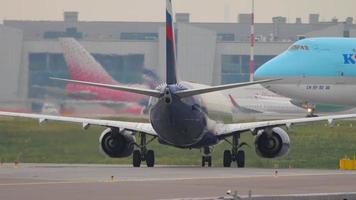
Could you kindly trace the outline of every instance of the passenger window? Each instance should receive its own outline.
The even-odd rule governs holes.
[[[291,51],[295,51],[299,49],[299,45],[293,45],[288,49]]]

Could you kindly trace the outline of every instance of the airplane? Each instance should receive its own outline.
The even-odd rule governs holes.
[[[90,53],[73,38],[59,38],[60,44],[63,51],[64,58],[67,64],[71,80],[72,79],[84,81],[97,82],[114,85],[118,84],[123,85],[125,84],[119,83],[111,77],[108,73],[95,59]],[[102,88],[93,86],[84,85],[68,83],[66,88],[68,93],[74,95],[74,96],[82,93],[97,100],[106,100],[118,102],[126,102],[141,101],[144,99],[148,99],[146,96],[139,94],[132,93],[124,91],[117,91],[106,88]],[[130,87],[149,88],[145,85],[139,84],[141,85],[135,84],[137,85],[126,85],[124,86]]]
[[[293,114],[298,115],[305,114],[305,110],[292,104],[289,98],[275,97],[270,97],[264,96],[256,95],[253,97],[235,97],[234,100],[235,101],[234,105],[237,104],[242,107],[248,109],[253,110],[260,113],[267,114],[274,114],[278,116],[278,115],[285,114]],[[232,96],[229,98],[233,98]]]
[[[113,79],[100,63],[98,63],[92,55],[81,45],[73,38],[59,38],[60,45],[63,52],[64,58],[68,68],[69,75],[71,79],[87,81],[91,81],[112,84],[117,84],[124,85],[129,87],[150,88],[156,87],[157,76],[151,71],[147,69],[144,69],[144,74],[145,84],[139,84],[127,85],[120,83]],[[73,84],[67,84],[65,92],[63,89],[54,87],[34,85],[33,88],[39,90],[39,92],[44,90],[49,92],[55,96],[68,96],[74,99],[83,100],[93,100],[105,103],[105,101],[112,104],[114,102],[129,102],[131,103],[135,101],[139,102],[144,101],[148,101],[147,97],[143,95],[134,94],[123,91],[115,91],[104,88],[100,88],[92,86],[88,86]]]
[[[354,107],[348,106],[336,105],[332,104],[314,103],[309,102],[305,101],[300,101],[281,96],[275,96],[255,95],[254,99],[250,100],[242,98],[239,99],[242,105],[248,108],[254,108],[263,112],[263,113],[290,114],[299,114],[307,112],[307,117],[316,116],[315,113],[323,114],[327,113],[342,112],[352,109]]]
[[[253,114],[260,114],[264,112],[258,111],[256,108],[256,110],[246,106],[247,107],[239,105],[239,102],[238,104],[236,100],[230,93],[228,96],[232,104],[235,109],[235,112],[238,114],[242,112],[242,113]]]
[[[356,64],[356,38],[308,38],[296,42],[291,46],[286,51],[267,62],[257,69],[254,75],[255,80],[259,80],[267,78],[281,78],[281,80],[263,84],[264,87],[275,93],[294,99],[297,104],[313,103],[334,104],[335,106],[329,106],[329,108],[339,109],[343,109],[347,110],[356,105],[355,92],[356,94],[356,86],[355,82],[356,72],[355,68]]]
[[[33,85],[32,89],[38,92],[48,94],[46,99],[47,103],[62,105],[59,107],[75,107],[77,111],[82,105],[93,106],[103,105],[119,112],[137,115],[142,114],[146,109],[148,102],[148,97],[130,93],[91,86],[87,86],[71,84],[67,84],[66,89],[50,86]],[[90,81],[99,81],[105,83],[118,84],[123,85],[112,78],[101,65],[95,59],[90,53],[73,38],[60,38],[59,40],[66,64],[67,63],[69,75],[71,79]],[[143,71],[144,84],[125,85],[127,86],[147,88],[152,88],[156,87],[158,78],[151,70],[145,69]]]
[[[333,122],[333,120],[351,118],[356,117],[356,114],[326,116],[311,118],[302,118],[240,123],[224,122],[218,116],[225,115],[231,115],[231,104],[228,99],[221,99],[225,96],[219,91],[279,80],[271,79],[215,86],[210,86],[181,81],[177,78],[172,5],[171,0],[166,0],[166,83],[162,84],[155,89],[138,88],[102,83],[56,78],[51,79],[72,83],[100,87],[150,96],[149,113],[150,122],[146,123],[129,122],[109,120],[56,116],[10,112],[0,112],[2,116],[20,117],[38,119],[41,125],[50,120],[77,123],[82,124],[83,129],[88,129],[91,125],[106,127],[99,138],[101,150],[110,157],[117,158],[132,156],[133,167],[140,167],[142,161],[146,161],[147,167],[153,167],[155,163],[155,152],[146,147],[152,140],[157,139],[160,144],[186,149],[203,149],[202,166],[212,166],[211,147],[227,140],[232,148],[224,151],[223,166],[230,167],[233,161],[240,167],[245,167],[245,153],[241,148],[244,144],[239,142],[240,133],[251,132],[255,137],[255,150],[258,155],[264,158],[275,158],[280,157],[288,153],[290,142],[288,134],[282,127],[290,127],[296,124],[323,121]],[[136,134],[140,135],[140,140],[136,142]],[[147,140],[147,136],[152,136],[151,140]],[[229,138],[232,138],[230,143]]]
[[[228,95],[231,100],[231,102],[235,108],[234,112],[236,113],[233,119],[244,120],[250,120],[257,119],[261,120],[281,118],[288,118],[305,116],[308,117],[314,117],[319,116],[316,114],[323,114],[323,115],[337,112],[341,114],[341,113],[352,113],[353,110],[350,110],[354,107],[347,106],[328,104],[324,104],[320,103],[312,104],[307,102],[303,102],[280,96],[269,96],[256,94],[253,97],[249,96],[238,95],[234,97],[230,94]]]
[[[352,113],[353,106],[340,105],[320,103],[316,103],[294,99],[288,97],[282,96],[271,91],[260,85],[253,85],[247,87],[234,90],[231,94],[238,101],[240,106],[247,108],[253,109],[265,113],[275,114],[285,113],[292,116],[292,115],[296,116],[300,114],[304,114],[308,117],[316,116],[316,114],[323,114],[323,115],[337,112],[341,113]]]

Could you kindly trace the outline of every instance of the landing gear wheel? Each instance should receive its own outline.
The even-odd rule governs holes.
[[[147,167],[154,167],[155,161],[154,151],[152,150],[148,150],[146,154],[146,161]]]
[[[236,162],[238,168],[244,168],[245,166],[245,153],[243,150],[239,150],[245,145],[248,145],[245,143],[240,143],[239,141],[240,135],[239,133],[234,135],[233,134],[232,141],[230,142],[227,140],[226,140],[232,147],[231,151],[227,150],[224,151],[224,167],[230,167],[232,162]]]
[[[141,152],[138,150],[134,150],[133,155],[133,167],[140,167],[141,163]]]
[[[155,162],[155,158],[154,151],[152,150],[147,150],[147,148],[146,146],[151,142],[157,138],[155,137],[154,136],[151,140],[147,141],[146,134],[142,133],[138,133],[140,134],[140,142],[139,144],[135,143],[134,145],[139,149],[133,151],[133,166],[136,167],[140,167],[142,161],[146,161],[147,167],[154,167]]]
[[[224,151],[223,162],[223,166],[226,167],[231,167],[232,159],[232,155],[230,150],[226,150]]]
[[[202,163],[202,167],[205,167],[206,162],[208,163],[208,167],[211,167],[212,165],[211,149],[209,146],[207,146],[203,148]]]
[[[207,163],[209,168],[210,167],[212,166],[212,157],[210,156],[202,156],[202,167],[205,167],[206,162]]]
[[[213,157],[209,156],[207,157],[208,167],[212,167],[212,158]]]
[[[244,168],[245,166],[245,152],[241,150],[237,152],[237,158],[236,163],[237,161],[237,167],[240,168]]]

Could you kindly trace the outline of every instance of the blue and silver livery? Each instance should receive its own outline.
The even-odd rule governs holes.
[[[320,103],[336,104],[341,105],[356,106],[356,98],[354,98],[356,94],[356,38],[311,38],[298,41],[287,50],[263,65],[255,72],[255,79],[274,78],[280,78],[283,80],[264,84],[267,89],[279,94],[296,100]]]

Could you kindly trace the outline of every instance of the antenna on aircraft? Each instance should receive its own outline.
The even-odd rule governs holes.
[[[251,19],[250,36],[250,59],[249,66],[250,76],[249,80],[252,81],[253,81],[253,78],[255,69],[254,52],[255,35],[254,34],[254,0],[252,0],[251,15]]]

